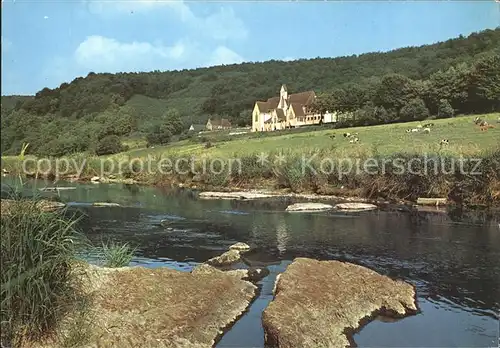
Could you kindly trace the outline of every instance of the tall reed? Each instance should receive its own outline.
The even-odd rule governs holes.
[[[10,209],[1,215],[1,250],[0,257],[2,266],[1,271],[1,338],[3,346],[16,346],[24,339],[36,339],[49,332],[62,317],[68,308],[67,304],[73,302],[78,291],[71,280],[71,265],[74,260],[75,252],[78,245],[79,236],[75,228],[76,219],[68,219],[56,212],[46,212],[42,211],[36,201],[18,198],[10,202]]]

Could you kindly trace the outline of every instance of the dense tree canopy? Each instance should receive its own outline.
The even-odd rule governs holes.
[[[1,154],[16,154],[24,142],[30,142],[29,153],[52,156],[84,151],[95,151],[104,138],[106,147],[118,138],[140,135],[154,142],[163,143],[184,130],[192,123],[206,123],[208,117],[228,117],[234,124],[245,125],[251,121],[251,111],[256,100],[264,100],[278,94],[281,84],[287,84],[290,93],[313,90],[318,94],[317,109],[324,111],[329,110],[348,111],[360,122],[367,124],[408,120],[427,115],[444,115],[500,110],[500,27],[431,45],[403,48],[384,53],[369,53],[347,57],[307,59],[287,62],[273,60],[261,63],[246,63],[178,71],[137,73],[101,74],[89,73],[85,78],[79,77],[54,89],[45,88],[31,97],[2,97],[1,138]]]
[[[495,111],[500,111],[500,52],[489,52],[471,64],[461,63],[443,70],[439,70],[431,75],[426,79],[415,80],[401,74],[390,73],[384,76],[364,94],[365,98],[360,98],[361,93],[353,93],[351,88],[337,88],[331,92],[320,95],[315,103],[316,110],[320,112],[333,111],[344,113],[351,113],[355,110],[354,117],[343,121],[348,125],[371,125],[392,122],[422,120],[432,115],[441,118],[451,117],[458,113],[464,114],[473,113],[485,113]]]

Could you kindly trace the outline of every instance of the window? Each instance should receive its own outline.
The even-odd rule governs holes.
[[[255,112],[254,117],[254,122],[258,122],[258,114],[259,113]]]

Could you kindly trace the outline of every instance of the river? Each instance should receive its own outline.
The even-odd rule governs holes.
[[[275,278],[297,256],[348,261],[368,267],[380,273],[405,280],[415,285],[421,313],[398,321],[374,320],[353,337],[359,347],[489,347],[498,346],[500,301],[500,236],[499,217],[481,213],[410,213],[388,208],[371,212],[355,213],[324,212],[320,213],[284,213],[286,206],[294,201],[285,198],[253,201],[203,200],[197,198],[196,192],[188,190],[173,190],[116,184],[79,184],[60,182],[57,186],[70,186],[76,189],[58,191],[59,198],[68,204],[71,210],[77,210],[85,214],[80,223],[81,230],[95,243],[108,240],[129,242],[139,247],[133,264],[148,267],[170,267],[189,272],[193,266],[227,250],[228,246],[239,241],[247,243],[255,249],[245,259],[253,265],[266,265],[271,273],[259,283],[260,293],[247,312],[224,334],[216,347],[264,347],[264,336],[261,324],[261,313],[270,301]],[[29,181],[25,189],[30,192],[38,188],[52,185],[42,181]],[[91,207],[92,202],[118,202],[122,207]],[[4,177],[2,184],[13,184],[16,180]]]

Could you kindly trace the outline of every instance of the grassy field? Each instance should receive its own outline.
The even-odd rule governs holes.
[[[285,151],[299,154],[318,150],[331,151],[348,157],[375,152],[382,155],[388,155],[399,152],[419,154],[440,152],[452,155],[471,155],[500,146],[500,125],[498,121],[500,114],[479,115],[496,127],[483,132],[472,122],[476,116],[468,116],[437,120],[374,126],[323,130],[296,133],[290,132],[249,133],[234,136],[233,140],[229,140],[226,133],[209,133],[202,135],[211,140],[214,146],[210,148],[205,148],[204,144],[185,140],[165,146],[158,146],[154,148],[138,148],[121,154],[113,155],[115,157],[124,157],[167,156],[190,155],[208,157],[228,158],[256,153],[274,151]],[[418,133],[406,133],[406,130],[429,122],[434,123],[430,134]],[[358,133],[359,142],[353,144],[342,135],[346,132]],[[443,139],[449,139],[449,145],[440,147],[439,142]]]
[[[65,177],[77,174],[82,178],[115,176],[120,180],[131,180],[154,185],[169,185],[174,183],[212,189],[235,188],[256,188],[287,189],[297,192],[310,192],[324,194],[348,194],[370,198],[377,197],[414,200],[418,197],[447,197],[451,195],[455,201],[467,201],[471,204],[500,204],[500,126],[498,113],[481,116],[495,127],[482,132],[473,122],[475,116],[429,121],[435,124],[430,133],[407,133],[406,129],[415,128],[420,122],[363,127],[309,131],[302,129],[279,132],[251,133],[230,136],[225,132],[208,133],[164,146],[149,148],[137,148],[118,154],[100,157],[81,154],[68,158],[69,165],[57,160],[49,161],[50,169],[42,168],[32,160],[30,168],[22,169],[20,158],[15,157],[2,157],[2,166],[13,174],[25,170],[50,178]],[[375,175],[364,170],[359,171],[351,163],[367,163],[374,160],[376,164]],[[351,143],[342,135],[346,132],[356,133],[360,140],[356,143]],[[466,159],[467,173],[458,165],[461,156]],[[259,163],[258,156],[262,153],[268,154],[269,161]],[[406,170],[401,174],[397,163],[404,163]],[[304,158],[309,159],[310,166],[304,167]],[[448,140],[448,145],[439,145],[442,139]],[[480,166],[475,168],[475,159],[480,159]],[[166,159],[170,169],[163,170]],[[430,173],[427,168],[439,168]],[[284,161],[276,160],[281,154]],[[67,167],[59,168],[60,163]],[[471,174],[473,170],[480,175]]]

